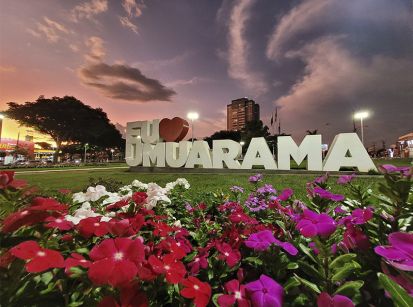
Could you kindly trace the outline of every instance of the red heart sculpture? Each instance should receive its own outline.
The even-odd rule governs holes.
[[[162,119],[159,124],[159,132],[160,136],[164,141],[169,142],[178,142],[182,140],[187,134],[189,129],[189,125],[187,121],[183,119],[178,117],[174,117],[172,120],[167,118]]]

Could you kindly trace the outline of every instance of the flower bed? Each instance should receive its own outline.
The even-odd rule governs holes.
[[[17,210],[3,219],[1,234],[1,302],[6,306],[171,306],[300,306],[304,305],[333,306],[369,305],[376,306],[413,306],[413,207],[412,168],[382,167],[386,182],[378,187],[380,193],[373,194],[371,188],[358,186],[352,182],[354,176],[341,176],[337,183],[348,186],[347,196],[336,194],[328,188],[332,179],[327,174],[307,184],[308,199],[295,199],[293,190],[276,191],[276,187],[264,183],[261,175],[251,176],[248,190],[234,185],[227,193],[209,193],[200,203],[187,198],[190,185],[183,177],[162,187],[154,183],[145,184],[136,180],[114,192],[108,192],[104,186],[89,187],[85,192],[73,193],[64,189],[52,197],[40,197],[33,189],[14,179],[12,172],[0,172],[0,199],[4,213],[11,206]]]

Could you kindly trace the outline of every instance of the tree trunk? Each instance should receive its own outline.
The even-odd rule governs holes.
[[[56,144],[56,148],[55,152],[53,156],[53,163],[57,163],[58,161],[58,157],[61,146],[61,141],[57,139],[56,141],[55,139]]]

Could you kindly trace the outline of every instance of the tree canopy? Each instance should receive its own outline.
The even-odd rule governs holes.
[[[31,127],[42,133],[50,135],[57,144],[57,154],[61,146],[62,142],[67,142],[88,143],[103,147],[120,147],[122,143],[121,134],[109,120],[106,113],[100,108],[92,108],[74,97],[70,96],[46,98],[41,95],[36,101],[20,104],[13,102],[8,103],[9,108],[3,113],[10,118],[14,119],[21,124]]]
[[[241,140],[241,133],[238,131],[233,131],[221,130],[212,134],[211,136],[204,138],[204,140],[208,142],[209,146],[212,146],[212,141],[215,140],[223,140],[228,139],[233,140],[237,142],[240,142]]]

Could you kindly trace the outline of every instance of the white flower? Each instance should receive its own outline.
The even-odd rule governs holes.
[[[96,201],[100,199],[102,197],[108,194],[110,192],[107,192],[105,187],[101,185],[97,185],[96,187],[89,187],[86,192],[85,195],[87,200],[90,201]]]
[[[103,200],[102,205],[112,204],[117,202],[123,199],[125,197],[123,196],[118,195],[120,194],[108,192],[107,193],[106,195],[109,196]]]
[[[73,216],[69,215],[66,215],[65,218],[66,220],[70,221],[74,224],[76,225],[82,220],[89,217],[93,217],[100,216],[100,215],[94,212],[91,208],[91,206],[89,202],[84,202],[81,207],[74,212]]]
[[[72,198],[74,203],[82,203],[86,201],[86,198],[85,193],[81,192],[79,192],[74,194],[73,193]]]
[[[173,225],[176,227],[182,227],[180,220],[176,220],[178,221],[175,221]]]
[[[188,181],[184,178],[179,178],[173,182],[171,182],[167,183],[165,189],[166,189],[168,193],[172,190],[178,185],[184,187],[182,188],[189,189],[190,187],[190,185]]]
[[[134,180],[131,185],[134,187],[145,190],[148,188],[148,184],[143,183],[138,180]]]
[[[158,202],[163,201],[161,202],[171,203],[170,199],[166,196],[167,192],[167,190],[161,187],[155,183],[150,183],[147,185],[148,187],[146,192],[148,196],[146,200],[145,208],[151,210],[149,209],[153,209],[156,206]]]

